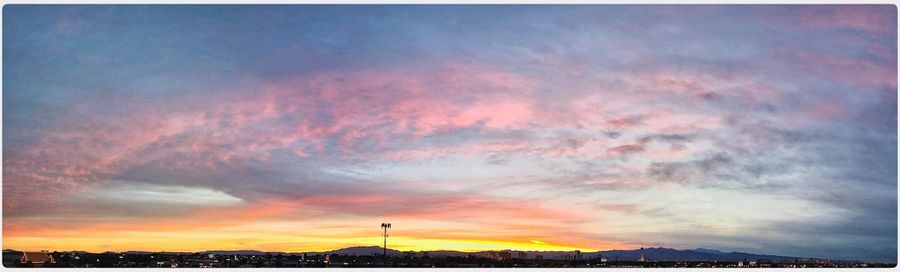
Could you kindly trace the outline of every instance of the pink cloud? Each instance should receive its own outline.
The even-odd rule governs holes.
[[[523,102],[496,102],[487,104],[477,105],[467,109],[453,119],[455,124],[462,125],[470,125],[480,121],[484,121],[486,126],[492,128],[508,128],[514,125],[520,126],[528,122],[532,113],[529,103]]]
[[[645,149],[642,145],[630,144],[625,144],[627,145],[622,145],[614,147],[607,149],[607,152],[614,155],[624,155],[634,153],[639,153],[645,151]]]
[[[800,123],[808,123],[810,120],[819,122],[836,120],[848,117],[850,112],[842,102],[828,99],[817,99],[798,107],[799,111],[789,121]]]
[[[169,167],[184,169],[214,169],[220,166],[248,160],[267,160],[270,153],[278,149],[289,149],[300,157],[323,155],[328,139],[336,139],[342,153],[354,154],[363,142],[374,142],[374,148],[387,148],[386,142],[399,133],[408,133],[414,137],[421,137],[437,131],[473,126],[482,121],[487,128],[506,128],[525,125],[531,113],[531,101],[517,98],[531,90],[531,83],[514,74],[492,69],[452,63],[444,66],[416,74],[394,71],[367,71],[337,74],[323,73],[257,87],[255,92],[222,91],[217,97],[179,97],[177,101],[155,101],[151,104],[134,97],[111,98],[103,97],[76,107],[67,124],[53,127],[32,145],[17,147],[4,158],[4,174],[9,195],[4,202],[7,208],[32,199],[50,200],[58,192],[43,194],[39,188],[53,184],[74,192],[80,187],[115,174],[135,165],[164,160]],[[93,115],[94,109],[104,107],[121,109],[118,115]],[[330,115],[323,120],[312,114],[321,114],[320,108]],[[27,198],[18,195],[43,196]]]
[[[892,5],[806,5],[802,6],[765,6],[760,9],[759,15],[763,23],[786,28],[833,29],[853,29],[867,32],[877,35],[889,35],[896,32],[896,7]]]
[[[617,119],[614,119],[607,122],[609,124],[613,126],[618,128],[627,127],[632,127],[638,125],[640,125],[642,122],[640,118],[621,118]]]
[[[834,80],[844,84],[855,85],[866,84],[896,88],[897,84],[897,70],[895,66],[877,63],[869,60],[853,58],[796,49],[781,48],[776,50],[776,54],[792,60],[795,67],[808,74],[824,80]]]

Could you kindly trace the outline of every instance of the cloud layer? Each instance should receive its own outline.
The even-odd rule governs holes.
[[[75,250],[188,250],[254,248],[292,252],[377,244],[380,221],[394,222],[395,249],[615,249],[645,245],[716,248],[798,256],[895,261],[897,252],[897,65],[896,8],[890,6],[273,6],[9,6],[4,9],[3,231],[5,248]]]

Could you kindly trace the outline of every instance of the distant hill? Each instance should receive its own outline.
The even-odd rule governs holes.
[[[726,253],[718,250],[703,249],[703,248],[691,250],[681,250],[669,248],[644,248],[644,255],[646,260],[667,261],[732,261],[749,260],[766,259],[774,261],[799,259],[800,257],[770,255],[745,253],[741,252],[730,252]],[[611,260],[617,259],[623,261],[640,260],[640,249],[637,250],[612,250],[585,254],[585,256],[593,257],[600,255]]]
[[[383,255],[383,247],[375,246],[360,246],[358,247],[350,247],[336,250],[321,252],[312,252],[309,254],[329,254],[352,255],[364,256],[377,255]],[[399,251],[391,249],[387,249],[387,254],[393,256],[400,255],[403,254]]]
[[[204,254],[229,255],[266,255],[267,253],[268,252],[264,252],[255,250],[210,250],[212,251],[207,251],[199,252],[197,253]],[[281,252],[279,252],[272,252],[272,254],[277,254]]]
[[[657,247],[643,249],[645,260],[652,261],[726,261],[757,260],[761,259],[775,261],[800,259],[805,257],[783,256],[737,252],[725,252],[714,249],[699,248],[685,250]],[[395,256],[413,255],[419,257],[426,255],[437,258],[444,257],[461,257],[471,255],[481,257],[489,257],[503,250],[471,252],[464,252],[448,250],[422,251],[400,251],[388,248],[387,255]],[[640,259],[641,249],[616,250],[589,252],[580,252],[582,260],[602,257],[611,261],[615,260],[624,261],[635,261]],[[314,252],[304,252],[308,255],[322,255],[329,254],[367,256],[378,256],[383,254],[383,248],[379,246],[357,246],[328,251]],[[255,250],[210,250],[195,253],[204,254],[229,255],[264,255],[268,254],[275,255],[297,256],[303,254],[303,252],[266,252]],[[575,251],[525,251],[527,259],[533,259],[539,256],[544,259],[554,259],[561,260],[574,258]],[[193,254],[189,252],[164,252],[128,251],[124,254]],[[16,252],[7,248],[3,253],[11,253]],[[518,257],[518,250],[510,256]]]
[[[715,249],[697,248],[692,250],[695,252],[705,253],[714,254],[724,254],[726,253]]]
[[[685,250],[657,247],[657,248],[644,248],[644,255],[646,260],[657,261],[732,261],[766,259],[774,261],[799,259],[802,257],[769,255],[738,252],[723,252],[718,250],[701,248],[689,250]],[[393,256],[412,254],[419,256],[426,254],[433,257],[459,257],[471,255],[482,257],[490,257],[492,251],[466,252],[443,250],[432,251],[404,252],[388,249],[387,254]],[[597,258],[601,256],[610,260],[617,259],[621,261],[635,261],[640,259],[640,249],[632,250],[617,250],[590,252],[581,252],[581,258]],[[369,247],[354,247],[322,252],[308,252],[312,255],[330,254],[357,255],[382,255],[382,247],[371,246]],[[527,258],[532,259],[539,255],[546,259],[569,259],[574,257],[574,251],[525,251]],[[512,253],[513,258],[519,256]]]
[[[340,254],[338,255],[356,255],[360,256],[375,255],[382,255],[383,251],[382,247],[374,246],[359,246],[357,247],[351,247],[328,251],[314,252],[305,252],[309,255]],[[298,252],[266,252],[254,250],[212,250],[210,251],[197,252],[203,254],[230,255],[267,255],[265,254],[275,255],[279,254],[291,256],[296,255],[301,255],[304,253]],[[398,255],[402,254],[400,251],[389,249],[387,251],[388,255]]]

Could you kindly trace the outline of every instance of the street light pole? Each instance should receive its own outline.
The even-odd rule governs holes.
[[[383,235],[384,242],[383,249],[383,254],[384,266],[387,266],[387,261],[386,248],[387,250],[386,244],[386,240],[388,236],[388,231],[391,227],[391,223],[381,223],[381,227],[384,230]]]

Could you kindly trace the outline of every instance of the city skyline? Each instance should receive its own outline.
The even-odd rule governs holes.
[[[383,244],[381,222],[391,222],[387,247],[399,250],[492,250],[595,251],[647,247],[696,248],[852,260],[897,262],[897,11],[894,5],[191,5],[6,5],[3,10],[3,248],[20,250],[157,251],[247,250],[301,252]]]

